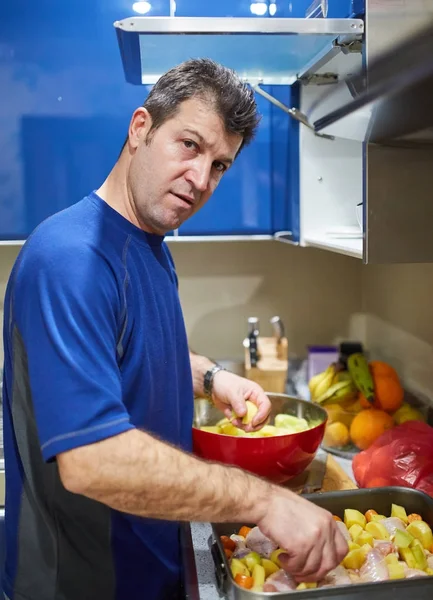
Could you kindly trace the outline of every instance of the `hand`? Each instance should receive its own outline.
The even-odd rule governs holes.
[[[298,582],[317,582],[324,578],[332,569],[339,565],[348,552],[348,545],[330,512],[323,509],[291,492],[274,488],[263,517],[257,524],[264,535],[271,539],[288,553],[278,555],[282,568]]]
[[[232,419],[232,410],[241,419],[236,419],[232,420],[234,425],[248,431],[259,430],[267,421],[271,408],[271,403],[261,386],[252,381],[237,375],[228,371],[220,371],[215,374],[213,385],[213,400],[217,408],[221,410],[227,418]],[[258,406],[258,411],[250,425],[242,425],[241,418],[247,413],[246,400],[249,400]]]

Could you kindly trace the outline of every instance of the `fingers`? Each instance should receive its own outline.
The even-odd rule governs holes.
[[[342,534],[338,527],[335,527],[334,534],[334,540],[336,551],[336,557],[339,563],[344,559],[347,554],[349,549],[347,541]]]
[[[287,548],[287,552],[281,553],[278,557],[282,567],[298,582],[317,582],[323,580],[328,573],[339,565],[348,552],[348,545],[333,519],[331,514],[317,507],[308,507],[304,506],[299,506],[293,516],[303,515],[304,529],[295,531],[291,528],[291,539],[290,546],[281,546]]]
[[[245,401],[247,399],[257,405],[258,411],[254,417],[251,423],[252,429],[259,428],[264,425],[267,420],[268,420],[271,408],[271,403],[268,397],[263,390],[259,389],[250,389],[244,396]]]

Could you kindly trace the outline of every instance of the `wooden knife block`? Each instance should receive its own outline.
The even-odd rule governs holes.
[[[245,347],[245,377],[258,383],[263,388],[265,392],[285,393],[288,365],[288,347],[286,338],[283,338],[279,344],[275,337],[259,337],[257,341],[258,352],[260,356],[256,367],[251,367],[249,349]]]

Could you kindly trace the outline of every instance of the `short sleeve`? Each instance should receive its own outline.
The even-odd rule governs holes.
[[[57,454],[77,447],[93,443],[134,428],[122,399],[121,375],[117,361],[116,346],[122,314],[122,298],[112,265],[96,248],[88,247],[65,246],[50,252],[41,249],[25,254],[18,269],[12,295],[14,354],[22,352],[23,378],[27,383],[36,422],[42,454],[45,461],[52,460]]]

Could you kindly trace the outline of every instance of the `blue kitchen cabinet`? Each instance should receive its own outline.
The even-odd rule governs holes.
[[[207,204],[195,215],[179,228],[179,236],[228,235],[271,235],[278,231],[293,231],[293,224],[299,223],[299,194],[297,184],[298,152],[290,152],[289,147],[297,143],[298,124],[289,124],[290,118],[264,98],[256,94],[256,99],[261,120],[256,137],[249,146],[243,149],[233,166],[224,176],[219,186]],[[200,0],[176,0],[176,17],[200,16],[205,17],[254,17],[251,8],[253,2],[249,0],[210,2],[205,3]],[[274,95],[280,93],[291,106],[291,89],[287,86],[264,86],[265,90]],[[287,167],[288,156],[296,162]],[[268,9],[265,16],[270,16]]]
[[[146,86],[132,86],[125,81],[113,23],[121,15],[133,16],[132,4],[119,0],[78,0],[62,3],[52,0],[33,2],[16,0],[2,3],[0,13],[3,26],[0,47],[0,86],[2,90],[2,108],[0,115],[0,240],[24,239],[46,217],[74,203],[102,183],[116,160],[125,139],[131,114],[142,103],[150,88]],[[153,0],[150,15],[169,15],[170,0]]]
[[[282,231],[289,232],[288,237],[294,241],[299,240],[299,124],[286,115],[282,110],[260,96],[257,96],[257,104],[262,117],[256,137],[250,145],[244,148],[232,167],[224,176],[218,188],[205,206],[179,228],[179,234],[189,236],[212,235],[270,235]],[[264,89],[286,105],[298,105],[298,93],[297,86],[264,86]]]

